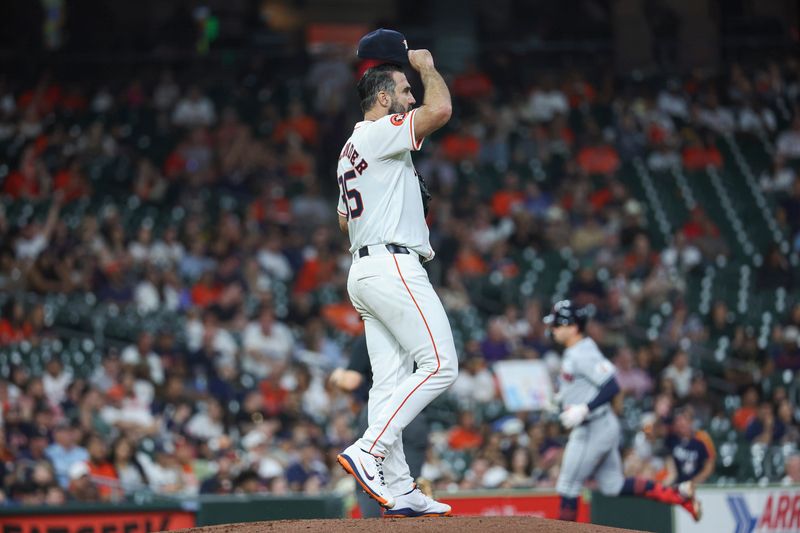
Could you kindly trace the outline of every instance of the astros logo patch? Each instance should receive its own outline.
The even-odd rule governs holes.
[[[406,113],[402,113],[400,114],[395,114],[391,116],[390,121],[393,125],[398,126],[402,125],[406,117]]]

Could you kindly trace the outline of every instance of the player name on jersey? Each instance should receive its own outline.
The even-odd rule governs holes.
[[[359,159],[360,155],[351,141],[346,143],[339,157],[339,160],[343,159],[347,159],[359,175],[363,174],[364,170],[368,168],[368,162],[362,158],[357,164],[355,160]]]

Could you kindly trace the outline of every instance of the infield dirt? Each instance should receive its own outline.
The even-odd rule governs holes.
[[[269,533],[328,532],[335,533],[342,532],[375,533],[379,532],[398,533],[415,533],[421,531],[432,531],[446,533],[515,533],[519,532],[532,533],[587,533],[592,532],[605,533],[633,531],[589,524],[572,523],[533,517],[447,517],[441,518],[396,519],[335,519],[313,520],[287,520],[219,525],[182,530],[182,533],[248,533],[265,532]]]

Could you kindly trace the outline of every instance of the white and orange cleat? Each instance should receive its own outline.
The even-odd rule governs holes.
[[[364,492],[386,509],[392,509],[395,505],[395,500],[389,493],[385,481],[382,467],[383,457],[370,454],[353,444],[337,456],[337,460],[347,473],[353,476]]]
[[[451,506],[437,501],[424,494],[416,485],[411,491],[405,494],[395,497],[395,504],[393,508],[384,512],[384,518],[406,518],[429,517],[442,517],[451,515]]]

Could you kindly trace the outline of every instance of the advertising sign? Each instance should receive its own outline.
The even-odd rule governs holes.
[[[541,410],[546,409],[550,406],[552,398],[552,383],[546,365],[541,361],[519,360],[517,361],[503,361],[495,363],[492,368],[499,382],[502,398],[507,409],[512,412]]]
[[[74,513],[35,515],[0,515],[0,533],[146,533],[195,527],[195,513],[180,511],[142,511],[140,512],[122,512]]]
[[[696,524],[688,514],[679,510],[675,510],[675,533],[696,533],[713,531],[720,533],[773,533],[800,532],[800,487],[751,487],[726,489],[720,488],[699,488],[697,495],[703,506],[703,518]]]
[[[458,496],[440,495],[439,500],[450,505],[455,516],[534,516],[543,518],[558,519],[560,497],[555,494],[539,494],[523,493],[518,495],[510,494],[505,494],[494,496]],[[590,515],[590,506],[583,498],[579,501],[578,522],[588,522]]]

